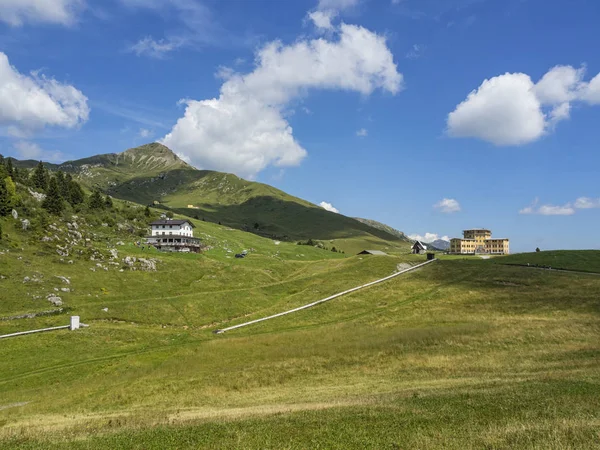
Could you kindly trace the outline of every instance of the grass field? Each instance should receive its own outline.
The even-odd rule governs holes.
[[[1,270],[12,292],[26,294],[30,286],[19,281],[34,270],[45,275],[43,289],[52,288],[52,275],[70,276],[74,291],[65,296],[66,305],[91,326],[76,332],[62,331],[0,341],[0,447],[10,448],[380,448],[597,448],[600,442],[600,278],[596,276],[532,270],[475,259],[445,259],[385,283],[305,311],[220,335],[212,334],[214,330],[313,301],[344,289],[394,273],[397,264],[424,261],[424,256],[346,257],[310,247],[281,243],[276,257],[273,242],[239,231],[204,228],[219,243],[228,232],[230,247],[254,246],[256,251],[243,261],[231,259],[221,244],[199,258],[189,255],[161,255],[158,272],[91,272],[87,266],[67,265],[45,259],[39,264],[29,248],[0,256]],[[67,323],[67,314],[0,323],[1,331]],[[2,297],[2,316],[24,310],[18,300]],[[142,251],[130,246],[126,254]]]
[[[600,273],[600,251],[594,250],[581,251],[557,250],[555,251],[546,251],[530,253],[523,253],[494,258],[493,263],[500,264],[534,265],[550,267],[557,269]]]

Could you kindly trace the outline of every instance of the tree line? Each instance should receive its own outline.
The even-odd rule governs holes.
[[[60,171],[51,174],[41,161],[37,165],[32,171],[15,167],[10,158],[5,158],[0,155],[0,216],[6,216],[10,214],[12,209],[20,205],[21,200],[17,193],[16,183],[22,184],[46,195],[41,206],[52,215],[60,215],[65,209],[68,203],[73,208],[86,205],[93,210],[111,209],[114,205],[109,195],[103,196],[97,188],[88,197],[79,183],[73,179],[71,174]]]

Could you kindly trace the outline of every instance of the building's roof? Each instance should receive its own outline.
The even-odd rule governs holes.
[[[362,252],[358,253],[359,255],[362,254],[368,254],[375,255],[386,256],[388,255],[384,252],[377,250],[363,250]]]
[[[149,225],[181,225],[185,223],[189,223],[192,227],[195,227],[191,221],[184,219],[162,219],[153,222]]]
[[[495,240],[502,241],[506,241],[510,239],[508,238],[490,238],[488,239],[484,239],[487,241],[497,241]]]
[[[466,241],[476,241],[476,239],[460,238],[452,238],[451,241],[453,240]]]
[[[483,228],[471,228],[473,229],[469,229],[463,230],[463,232],[476,231],[481,231],[490,232],[491,234],[491,230]]]
[[[147,236],[146,239],[174,239],[172,238],[178,239],[182,239],[195,240],[199,241],[200,239],[201,238],[191,236],[181,235],[157,235],[155,236]]]
[[[418,243],[425,251],[427,248],[427,246],[420,241],[419,240],[415,241],[415,242],[412,247],[414,248]]]

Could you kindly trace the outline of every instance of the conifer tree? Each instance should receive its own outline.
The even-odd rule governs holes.
[[[69,198],[69,186],[66,178],[64,173],[63,172],[59,170],[55,175],[59,189],[59,191],[64,200]]]
[[[33,173],[32,178],[32,182],[34,187],[45,191],[48,187],[49,180],[48,172],[41,161],[40,161],[36,167]]]
[[[147,217],[150,217],[151,213],[151,212],[148,206],[147,205],[144,211],[144,215]]]
[[[106,195],[104,202],[106,208],[111,209],[113,206],[112,198],[108,195]]]
[[[62,198],[60,194],[58,183],[56,177],[52,177],[49,182],[47,192],[46,199],[43,201],[42,206],[45,209],[51,214],[56,215],[60,215],[64,209],[64,203]]]
[[[0,178],[0,216],[7,216],[11,211],[11,207],[9,201],[9,197],[8,192],[6,186],[5,179]]]
[[[92,209],[103,209],[104,207],[104,201],[98,189],[95,189],[91,196],[90,195],[89,203],[89,207]]]
[[[6,169],[8,176],[9,176],[14,179],[15,178],[13,164],[11,158],[8,158],[4,161],[6,161]]]
[[[68,200],[71,205],[74,206],[81,204],[85,201],[85,195],[81,187],[78,183],[71,179],[68,184],[69,186],[68,192],[69,192]]]

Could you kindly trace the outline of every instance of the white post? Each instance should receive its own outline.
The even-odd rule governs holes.
[[[80,328],[80,317],[78,316],[71,316],[70,329],[71,331],[76,330]]]

